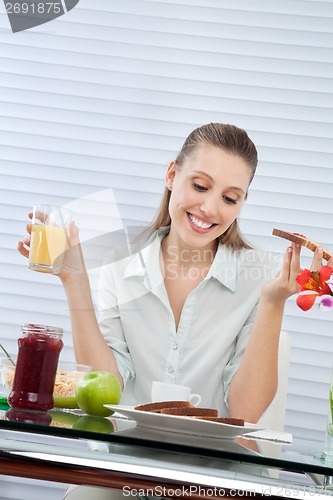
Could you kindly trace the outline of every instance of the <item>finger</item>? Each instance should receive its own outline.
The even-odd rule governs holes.
[[[33,224],[29,223],[26,225],[26,229],[29,234],[31,234],[32,225]]]
[[[25,236],[22,240],[23,245],[27,247],[30,247],[30,243],[31,239],[30,235],[26,235],[28,236]]]
[[[45,222],[48,217],[48,214],[41,211],[35,211],[35,215],[34,220],[39,220],[41,222]],[[31,214],[29,212],[28,217],[32,219],[33,215]],[[31,217],[29,216],[31,215]]]
[[[301,245],[296,243],[292,243],[292,247],[294,252],[299,256],[301,251]]]
[[[17,249],[21,255],[28,258],[29,256],[29,250],[26,249],[23,243],[23,241],[19,241],[17,247]]]
[[[318,271],[319,269],[322,265],[323,254],[323,250],[321,247],[317,247],[316,252],[315,250],[314,255],[310,269],[312,271]]]
[[[290,270],[290,266],[293,252],[293,250],[292,246],[288,246],[285,252],[284,258],[281,269],[279,275],[279,277],[289,279]]]
[[[294,280],[301,270],[300,263],[301,245],[297,244],[293,244],[292,247],[292,257],[290,267],[290,271],[289,278],[293,280]]]
[[[78,245],[80,243],[79,238],[79,230],[74,221],[72,221],[69,228],[70,238],[70,242],[72,247],[73,246]]]

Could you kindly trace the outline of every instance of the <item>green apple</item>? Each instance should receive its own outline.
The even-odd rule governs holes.
[[[100,371],[94,371],[85,374],[79,381],[76,388],[76,396],[79,407],[84,412],[91,415],[102,416],[108,416],[113,414],[114,412],[104,407],[104,404],[118,404],[121,397],[121,386],[116,376],[110,372]]]
[[[110,433],[114,432],[114,427],[112,421],[104,417],[96,416],[86,415],[84,416],[80,416],[77,420],[72,427],[72,429],[89,431],[92,432]]]

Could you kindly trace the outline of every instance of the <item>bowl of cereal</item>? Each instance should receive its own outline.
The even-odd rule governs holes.
[[[74,409],[79,408],[76,398],[76,386],[81,377],[92,370],[91,366],[64,361],[59,361],[56,375],[53,396],[55,408],[63,408]],[[14,379],[15,367],[8,358],[1,357],[0,360],[0,367],[2,383],[8,395],[10,393]],[[16,363],[17,356],[11,356],[11,359]]]
[[[70,409],[79,408],[76,398],[76,385],[84,374],[92,371],[92,366],[85,365],[72,362],[59,361],[58,366],[53,394],[54,406],[58,408],[68,408]]]
[[[3,386],[4,386],[6,394],[8,395],[11,390],[15,372],[15,365],[17,357],[15,356],[10,356],[10,358],[2,357],[0,357],[0,363],[1,381]]]

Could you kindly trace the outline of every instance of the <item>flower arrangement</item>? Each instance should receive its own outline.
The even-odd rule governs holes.
[[[318,271],[312,271],[305,269],[297,276],[296,281],[300,285],[299,292],[296,303],[303,311],[307,311],[317,302],[319,305],[320,309],[326,311],[333,310],[333,268],[329,266],[321,266]]]

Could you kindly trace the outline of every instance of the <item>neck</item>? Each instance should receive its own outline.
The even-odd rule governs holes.
[[[175,266],[178,266],[183,268],[204,267],[210,266],[214,259],[218,246],[218,242],[214,241],[203,247],[192,247],[188,245],[182,240],[173,238],[171,234],[169,234],[162,240],[162,248],[163,258],[165,263],[171,263]]]

